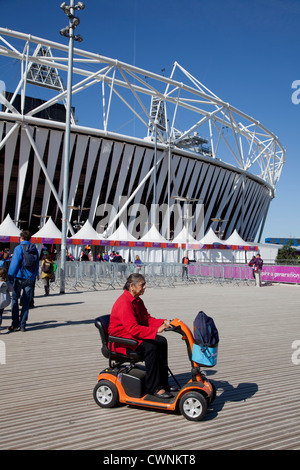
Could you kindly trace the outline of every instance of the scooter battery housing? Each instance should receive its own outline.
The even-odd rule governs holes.
[[[145,387],[144,383],[145,379],[145,371],[137,368],[132,368],[128,373],[120,372],[118,375],[118,379],[122,386],[126,394],[127,395],[134,398],[141,398],[145,393]]]

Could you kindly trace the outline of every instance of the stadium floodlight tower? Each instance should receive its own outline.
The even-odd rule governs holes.
[[[67,99],[65,136],[64,149],[64,172],[63,195],[62,227],[61,252],[60,284],[60,294],[65,293],[65,278],[66,256],[65,256],[67,245],[67,226],[68,216],[69,168],[70,146],[71,113],[72,99],[72,84],[73,62],[73,56],[74,40],[79,42],[83,41],[80,35],[74,35],[75,28],[79,25],[80,21],[74,14],[76,9],[84,9],[85,5],[81,2],[74,6],[74,0],[70,0],[70,4],[68,7],[65,1],[60,6],[69,19],[69,26],[66,27],[60,30],[61,35],[69,38],[68,61]]]

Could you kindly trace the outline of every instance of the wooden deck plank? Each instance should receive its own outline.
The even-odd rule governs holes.
[[[207,370],[207,374],[217,387],[217,397],[202,422],[191,423],[178,414],[168,413],[125,406],[107,410],[99,408],[94,402],[92,394],[99,373],[108,363],[101,355],[99,334],[94,325],[94,317],[109,312],[114,301],[120,295],[121,290],[94,292],[69,292],[63,295],[55,293],[48,297],[42,296],[42,290],[37,289],[35,302],[37,307],[30,311],[27,331],[0,335],[6,349],[6,364],[0,364],[0,449],[62,449],[143,450],[268,449],[300,449],[299,406],[300,366],[292,363],[292,342],[300,339],[299,322],[300,286],[278,285],[264,287],[260,289],[250,286],[191,285],[181,287],[146,290],[144,300],[149,311],[156,317],[180,318],[191,327],[198,310],[203,310],[215,319],[220,335],[218,365],[213,369]],[[169,344],[169,365],[180,380],[185,380],[190,369],[183,341],[175,333],[165,333]],[[3,326],[9,326],[9,311],[5,311]]]

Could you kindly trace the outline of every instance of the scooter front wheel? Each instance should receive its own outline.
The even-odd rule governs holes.
[[[111,408],[115,406],[119,401],[118,390],[114,384],[107,380],[100,380],[94,388],[94,393],[93,391],[94,398],[96,402],[100,407],[105,408]]]
[[[206,414],[208,405],[206,400],[204,396],[200,393],[196,391],[192,391],[186,393],[181,399],[179,405],[179,409],[181,413],[187,420],[194,421],[199,421],[203,419]]]

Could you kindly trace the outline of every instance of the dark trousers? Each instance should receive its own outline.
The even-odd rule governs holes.
[[[34,290],[35,279],[26,279],[14,278],[14,287],[12,295],[11,309],[12,317],[12,326],[16,328],[21,326],[21,329],[25,328],[28,318],[28,313],[30,300],[33,299],[33,288]],[[22,290],[23,290],[22,299],[22,305],[21,314],[19,314],[18,300],[20,296]]]
[[[168,344],[166,338],[157,334],[155,340],[144,340],[138,347],[136,351],[142,353],[143,359],[145,363],[146,374],[145,381],[146,393],[153,393],[158,390],[168,388]]]

